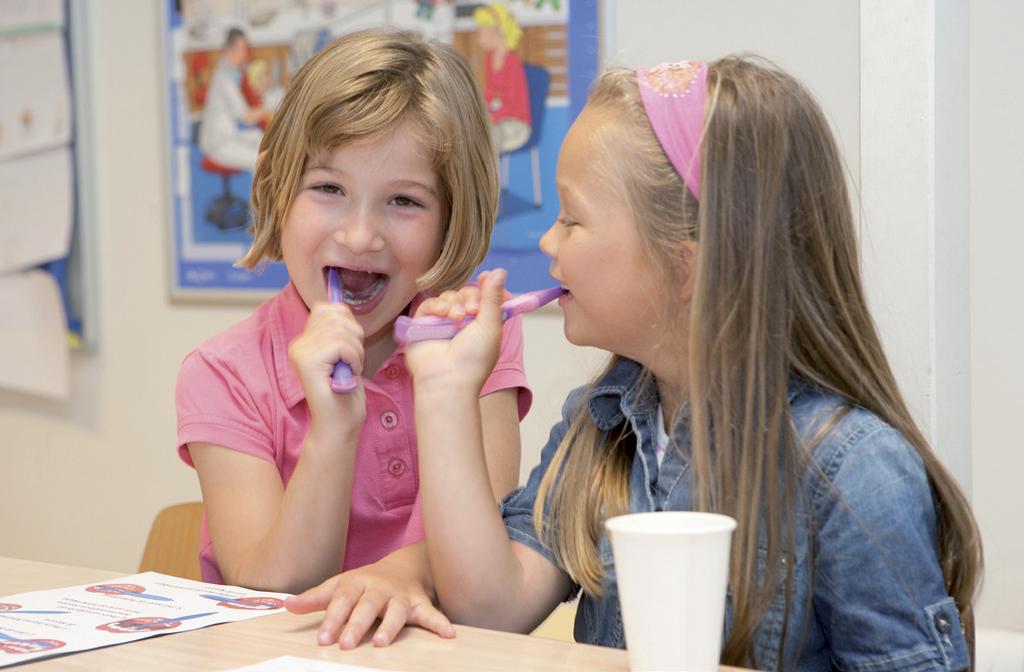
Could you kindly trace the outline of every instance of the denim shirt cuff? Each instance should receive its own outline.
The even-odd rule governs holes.
[[[962,670],[970,667],[970,659],[965,637],[955,602],[952,597],[947,597],[939,602],[925,607],[927,618],[928,631],[941,655],[945,670]]]
[[[896,671],[911,672],[939,670],[951,672],[970,668],[970,658],[955,602],[952,598],[946,597],[940,601],[924,607],[925,627],[927,638],[912,649],[892,653],[883,657],[855,658],[847,661],[843,668],[856,672],[877,672]]]

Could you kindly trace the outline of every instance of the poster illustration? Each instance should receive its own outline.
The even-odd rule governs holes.
[[[171,259],[171,287],[173,297],[263,300],[289,281],[283,263],[270,263],[262,272],[252,273],[232,266],[249,249],[249,191],[260,140],[289,83],[303,63],[332,40],[358,29],[389,25],[453,44],[468,60],[488,104],[498,149],[502,186],[499,215],[484,268],[501,267],[509,269],[509,287],[514,293],[549,286],[548,261],[536,248],[540,237],[558,215],[554,180],[558,148],[573,119],[585,103],[587,87],[596,72],[598,57],[598,0],[506,0],[499,2],[474,2],[466,0],[166,0],[166,44],[170,147]]]

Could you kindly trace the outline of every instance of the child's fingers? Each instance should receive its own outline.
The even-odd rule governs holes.
[[[369,590],[364,592],[357,603],[348,616],[348,621],[341,634],[339,644],[342,649],[351,649],[356,647],[384,608],[387,602],[387,598],[382,592]]]
[[[307,590],[300,594],[288,597],[285,601],[285,607],[289,612],[297,614],[305,614],[326,609],[330,603],[335,591],[335,587],[339,578],[335,576],[315,587]]]
[[[487,278],[494,272],[499,271],[507,275],[506,269],[495,269],[491,270],[483,271],[477,276],[477,281],[476,283],[477,287],[482,287]],[[513,298],[513,294],[506,289],[503,289],[503,298],[506,300]]]
[[[289,358],[298,371],[306,373],[306,378],[339,360],[345,361],[350,367],[355,375],[361,375],[363,366],[363,328],[351,314],[346,306],[326,304],[316,304],[301,335],[289,345]]]
[[[343,329],[361,338],[364,334],[364,330],[347,305],[343,304],[321,303],[314,304],[307,322],[307,329]]]
[[[353,608],[359,601],[364,593],[363,583],[359,582],[343,582],[337,587],[327,608],[316,639],[320,645],[328,645],[338,641],[342,628],[348,621]]]
[[[385,614],[373,637],[373,646],[386,646],[391,643],[405,624],[409,621],[410,609],[408,601],[404,599],[394,598],[389,601]]]
[[[480,288],[475,285],[467,285],[459,290],[460,299],[464,305],[467,313],[473,315],[478,312],[480,303]]]
[[[418,626],[433,632],[444,638],[452,638],[456,636],[455,628],[443,613],[427,600],[416,606],[408,615],[406,619],[407,623]]]
[[[422,303],[416,310],[415,317],[426,317],[446,319],[455,322],[462,322],[467,316],[467,312],[465,304],[461,303],[452,303],[439,299],[430,299]]]
[[[504,300],[504,284],[507,272],[503,269],[495,269],[481,278],[481,303],[477,318],[485,324],[501,324],[502,304]]]

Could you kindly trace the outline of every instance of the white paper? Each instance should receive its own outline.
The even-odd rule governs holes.
[[[0,274],[30,268],[43,263],[68,256],[72,229],[72,157],[68,147],[61,147],[31,155],[0,161]]]
[[[283,656],[267,660],[256,664],[224,671],[225,672],[380,672],[379,668],[370,668],[314,659],[292,656]]]
[[[18,35],[0,39],[0,133],[0,159],[67,144],[71,137],[71,100],[64,43],[60,31]]]
[[[219,623],[244,620],[281,611],[287,594],[254,591],[243,588],[198,582],[151,572],[147,572],[93,584],[24,593],[0,598],[0,667],[38,658],[118,644],[159,635],[196,629]]]
[[[0,34],[22,31],[59,28],[63,26],[65,21],[63,0],[0,0]]]
[[[46,396],[67,398],[69,391],[69,355],[65,314],[58,287],[53,276],[40,269],[0,276],[0,313],[3,326],[0,330],[0,386]]]

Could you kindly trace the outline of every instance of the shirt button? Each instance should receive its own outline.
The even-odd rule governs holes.
[[[395,477],[399,477],[406,471],[406,463],[402,459],[393,458],[388,462],[388,470],[391,475]]]
[[[385,376],[389,379],[393,380],[399,377],[400,373],[400,368],[396,365],[391,365],[386,368],[385,372]]]
[[[380,417],[381,424],[385,429],[392,430],[398,423],[398,418],[397,414],[391,411],[385,411]]]
[[[935,616],[935,624],[938,631],[944,635],[948,635],[951,630],[951,622],[945,615],[940,613]]]

